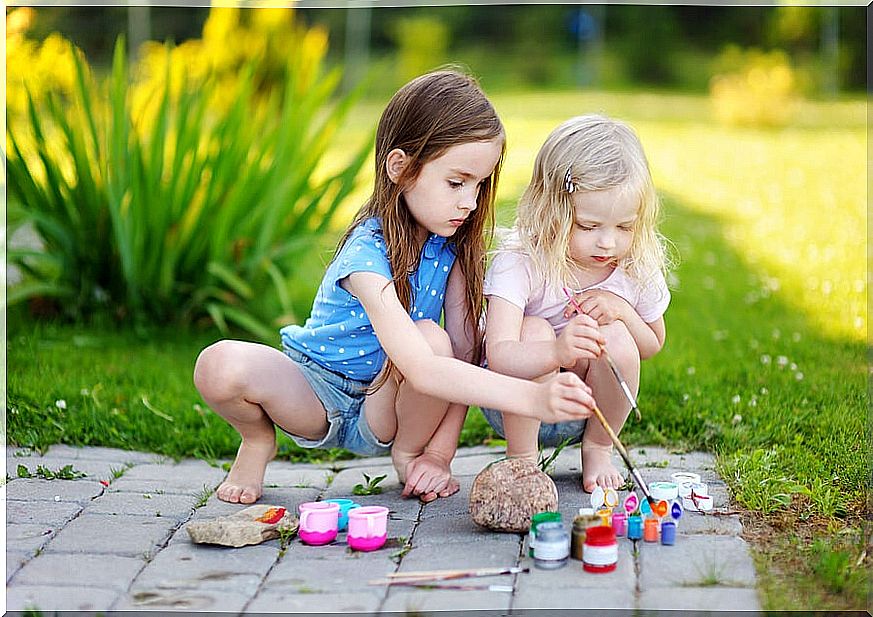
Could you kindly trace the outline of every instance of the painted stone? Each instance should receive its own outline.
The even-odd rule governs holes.
[[[234,547],[256,544],[279,537],[279,529],[287,527],[296,532],[299,520],[283,507],[265,504],[260,504],[247,507],[233,514],[209,520],[189,522],[185,527],[193,543],[215,544]]]
[[[523,533],[528,531],[533,514],[545,511],[557,511],[558,497],[557,489],[552,479],[542,471],[534,462],[525,459],[509,458],[494,462],[477,475],[470,490],[469,509],[474,523],[489,530],[516,533]]]

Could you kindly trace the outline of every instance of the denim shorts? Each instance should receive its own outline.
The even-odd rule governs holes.
[[[387,454],[393,442],[383,443],[373,434],[364,417],[363,409],[368,383],[350,379],[323,367],[305,355],[294,349],[286,347],[282,351],[295,362],[312,389],[326,410],[329,427],[326,435],[322,439],[312,440],[294,435],[283,429],[296,444],[304,448],[343,448],[361,456],[377,456]]]
[[[583,420],[571,421],[550,424],[541,422],[538,435],[538,441],[541,446],[548,447],[556,447],[566,440],[570,439],[569,445],[580,443],[587,422]],[[490,425],[501,438],[505,438],[502,413],[497,410],[486,408],[481,408],[483,414]]]

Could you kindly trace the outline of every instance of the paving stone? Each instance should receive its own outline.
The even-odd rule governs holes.
[[[561,614],[552,612],[558,609],[566,609],[570,610],[569,614],[575,615],[586,609],[627,609],[635,606],[636,599],[633,591],[612,589],[604,586],[599,588],[583,587],[567,587],[561,588],[560,593],[549,593],[544,589],[526,588],[522,587],[514,596],[512,606],[512,615],[521,617],[527,615]],[[611,610],[608,614],[612,617],[618,617],[623,613]]]
[[[650,543],[642,543],[640,551],[640,587],[642,591],[659,588],[672,587],[700,586],[717,582],[723,585],[755,586],[755,570],[746,544],[742,539],[734,537],[707,535],[682,536],[673,547]]]
[[[34,476],[37,472],[37,467],[42,466],[50,471],[56,472],[70,464],[73,471],[86,474],[86,478],[93,480],[108,480],[112,478],[114,470],[124,470],[124,464],[115,462],[86,459],[80,459],[53,457],[27,457],[25,458],[7,458],[7,472],[10,476],[18,477],[18,465],[24,466]]]
[[[422,505],[420,518],[423,520],[442,517],[461,517],[470,518],[469,509],[469,498],[470,492],[475,476],[458,476],[456,478],[460,484],[460,488],[458,492],[446,498],[439,498],[427,504]]]
[[[12,579],[13,586],[24,585],[91,586],[116,589],[120,591],[125,591],[140,569],[146,564],[142,558],[111,555],[81,554],[80,555],[43,553],[28,562]]]
[[[158,517],[166,517],[185,520],[192,514],[196,500],[192,495],[178,495],[139,493],[108,493],[95,500],[85,508],[85,514],[116,514]]]
[[[291,590],[272,589],[263,591],[246,607],[246,611],[252,613],[269,613],[273,612],[310,614],[327,613],[356,615],[375,614],[384,596],[377,591],[360,590],[350,593],[334,590],[329,593],[296,593]]]
[[[7,484],[6,497],[11,500],[40,501],[87,502],[103,492],[104,488],[99,482],[88,480],[54,480],[32,479],[14,479]]]
[[[7,590],[6,599],[6,608],[10,611],[38,610],[44,612],[53,611],[107,611],[121,594],[118,590],[79,586],[71,587],[40,585],[20,585]]]
[[[382,607],[383,611],[418,615],[431,614],[443,614],[442,612],[462,609],[466,612],[487,609],[491,611],[508,611],[512,598],[512,593],[497,591],[475,590],[466,591],[458,590],[414,589],[392,588],[389,593],[388,597]],[[482,585],[477,578],[466,584],[475,585]],[[496,616],[501,613],[488,613]]]
[[[278,505],[283,507],[297,515],[298,507],[301,503],[309,502],[317,500],[323,489],[313,488],[276,488],[264,487],[262,496],[257,503]]]
[[[122,597],[113,607],[113,611],[145,610],[164,611],[170,610],[175,611],[226,612],[235,614],[241,612],[252,597],[245,594],[232,591],[220,591],[209,589],[164,589],[162,590],[146,590],[129,593]]]
[[[48,543],[51,538],[57,533],[58,527],[54,526],[34,524],[7,524],[5,529],[6,535],[6,543],[7,549],[28,553],[32,555],[39,549]]]
[[[300,551],[289,550],[270,572],[264,582],[264,589],[268,591],[288,590],[297,593],[329,593],[336,590],[349,591],[372,591],[380,588],[367,584],[370,580],[383,578],[397,569],[397,564],[390,558],[391,552],[383,550],[366,553],[358,552],[337,556],[319,558],[315,552],[308,552],[306,557],[302,556]]]
[[[277,488],[312,488],[323,489],[327,488],[329,477],[334,473],[328,470],[314,469],[299,469],[287,463],[271,463],[267,468],[264,479],[265,488],[275,484]]]
[[[363,467],[385,467],[393,470],[392,460],[389,454],[385,456],[365,458],[359,458],[337,461],[328,465],[328,467],[338,470],[354,469],[359,470]],[[371,475],[367,470],[368,475]]]
[[[7,583],[14,574],[33,557],[32,552],[12,551],[7,549],[6,554],[6,579]]]
[[[742,533],[743,527],[738,515],[732,515],[728,516],[720,515],[710,515],[686,511],[679,522],[678,528],[680,539],[682,535],[707,534],[712,534],[734,536],[738,536]]]
[[[744,611],[744,614],[749,615],[748,611],[761,611],[757,590],[748,588],[708,587],[701,588],[688,587],[688,588],[653,589],[642,591],[639,600],[640,609],[675,610],[722,611],[728,609],[732,611]]]
[[[131,591],[141,591],[175,589],[208,589],[222,591],[232,590],[251,597],[255,594],[262,580],[278,558],[278,549],[274,546],[257,545],[235,548],[204,545],[191,545],[175,544],[161,551],[154,558],[139,574],[131,587]]]
[[[58,457],[72,459],[112,461],[122,463],[126,462],[135,463],[150,463],[163,458],[153,453],[124,450],[113,448],[89,446],[85,447],[78,447],[60,444],[50,446],[46,452],[45,456]]]
[[[413,571],[469,568],[502,567],[513,567],[518,562],[520,549],[518,544],[507,542],[484,545],[473,551],[468,550],[464,544],[448,544],[440,546],[435,545],[415,547],[404,556],[401,562],[399,571],[404,572]]]
[[[226,472],[221,468],[213,467],[201,460],[190,459],[174,464],[143,464],[135,467],[126,472],[123,478],[131,480],[157,480],[165,482],[167,485],[199,488],[205,485],[211,487],[217,486],[226,477]]]
[[[636,585],[636,576],[633,552],[633,543],[625,539],[618,539],[618,560],[616,569],[612,572],[602,573],[591,573],[584,571],[582,562],[574,559],[568,559],[567,565],[561,568],[553,570],[545,570],[535,567],[533,558],[525,556],[522,561],[521,565],[530,569],[529,573],[520,574],[518,578],[518,589],[535,588],[540,588],[540,593],[546,589],[560,589],[562,594],[565,587],[582,588],[607,589],[633,592]]]
[[[60,526],[75,517],[83,508],[82,504],[71,502],[42,502],[37,505],[28,501],[6,500],[6,523],[19,523],[53,525]]]
[[[80,516],[65,526],[45,548],[45,552],[62,553],[105,553],[140,557],[153,552],[155,548],[164,543],[178,522],[172,519],[161,517],[149,517],[118,515],[119,516],[94,514]]]
[[[204,483],[191,482],[187,477],[173,477],[160,480],[154,479],[140,479],[123,476],[113,481],[108,488],[108,492],[123,492],[157,494],[180,494],[200,497],[206,493],[214,491],[220,481]]]
[[[375,558],[388,557],[400,551],[403,544],[411,537],[415,522],[404,519],[395,519],[389,518],[387,528],[388,540],[383,548],[368,553],[354,551],[347,546],[347,534],[343,532],[339,533],[335,541],[327,545],[319,546],[308,546],[297,537],[288,548],[286,555],[296,559],[306,560],[311,559],[333,559],[340,560],[350,558],[362,559],[371,555]]]
[[[422,504],[417,497],[401,497],[399,487],[376,495],[355,495],[351,494],[337,495],[326,494],[323,499],[342,497],[351,498],[357,503],[363,506],[380,505],[389,508],[389,519],[400,519],[410,521],[417,521],[422,510]]]
[[[451,543],[465,543],[471,545],[472,550],[483,543],[508,542],[517,545],[521,538],[520,534],[494,532],[486,530],[476,525],[468,515],[455,517],[440,517],[425,519],[419,522],[415,530],[414,539],[415,546],[440,545]]]

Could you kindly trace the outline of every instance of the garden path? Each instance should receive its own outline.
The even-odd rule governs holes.
[[[354,497],[359,503],[387,505],[391,511],[388,536],[397,540],[372,553],[350,553],[341,534],[336,544],[310,548],[295,538],[283,552],[278,540],[236,549],[191,544],[184,524],[234,512],[242,506],[220,502],[212,492],[226,472],[199,460],[170,461],[151,454],[103,448],[76,448],[56,444],[42,454],[7,446],[6,516],[7,610],[187,610],[232,612],[313,612],[374,613],[476,609],[491,609],[497,614],[523,614],[525,609],[592,608],[643,609],[760,610],[753,564],[737,515],[719,516],[688,512],[682,518],[674,547],[619,538],[618,568],[610,574],[589,574],[577,560],[558,570],[535,569],[523,535],[491,533],[474,526],[466,510],[472,479],[486,464],[504,455],[501,449],[487,447],[461,448],[452,467],[461,484],[460,494],[425,505],[402,497],[388,458],[359,459],[318,465],[276,461],[268,467],[263,502],[294,508],[305,500],[352,496],[352,488],[367,475],[388,474],[382,494]],[[519,565],[531,569],[526,573],[456,581],[471,585],[508,585],[511,591],[467,590],[429,590],[370,586],[367,582],[393,572]],[[648,481],[667,480],[674,471],[694,471],[707,483],[717,509],[729,504],[727,489],[714,470],[712,455],[696,452],[677,454],[648,446],[630,451]],[[579,487],[579,447],[562,450],[552,473],[559,490],[559,508],[566,522],[588,498]],[[17,478],[19,464],[36,474],[38,464],[53,471],[69,464],[87,476],[73,480]]]

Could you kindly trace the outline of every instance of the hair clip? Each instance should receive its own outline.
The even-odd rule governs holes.
[[[568,167],[567,171],[564,178],[564,189],[566,192],[571,194],[575,192],[576,187],[572,180],[572,167]]]

